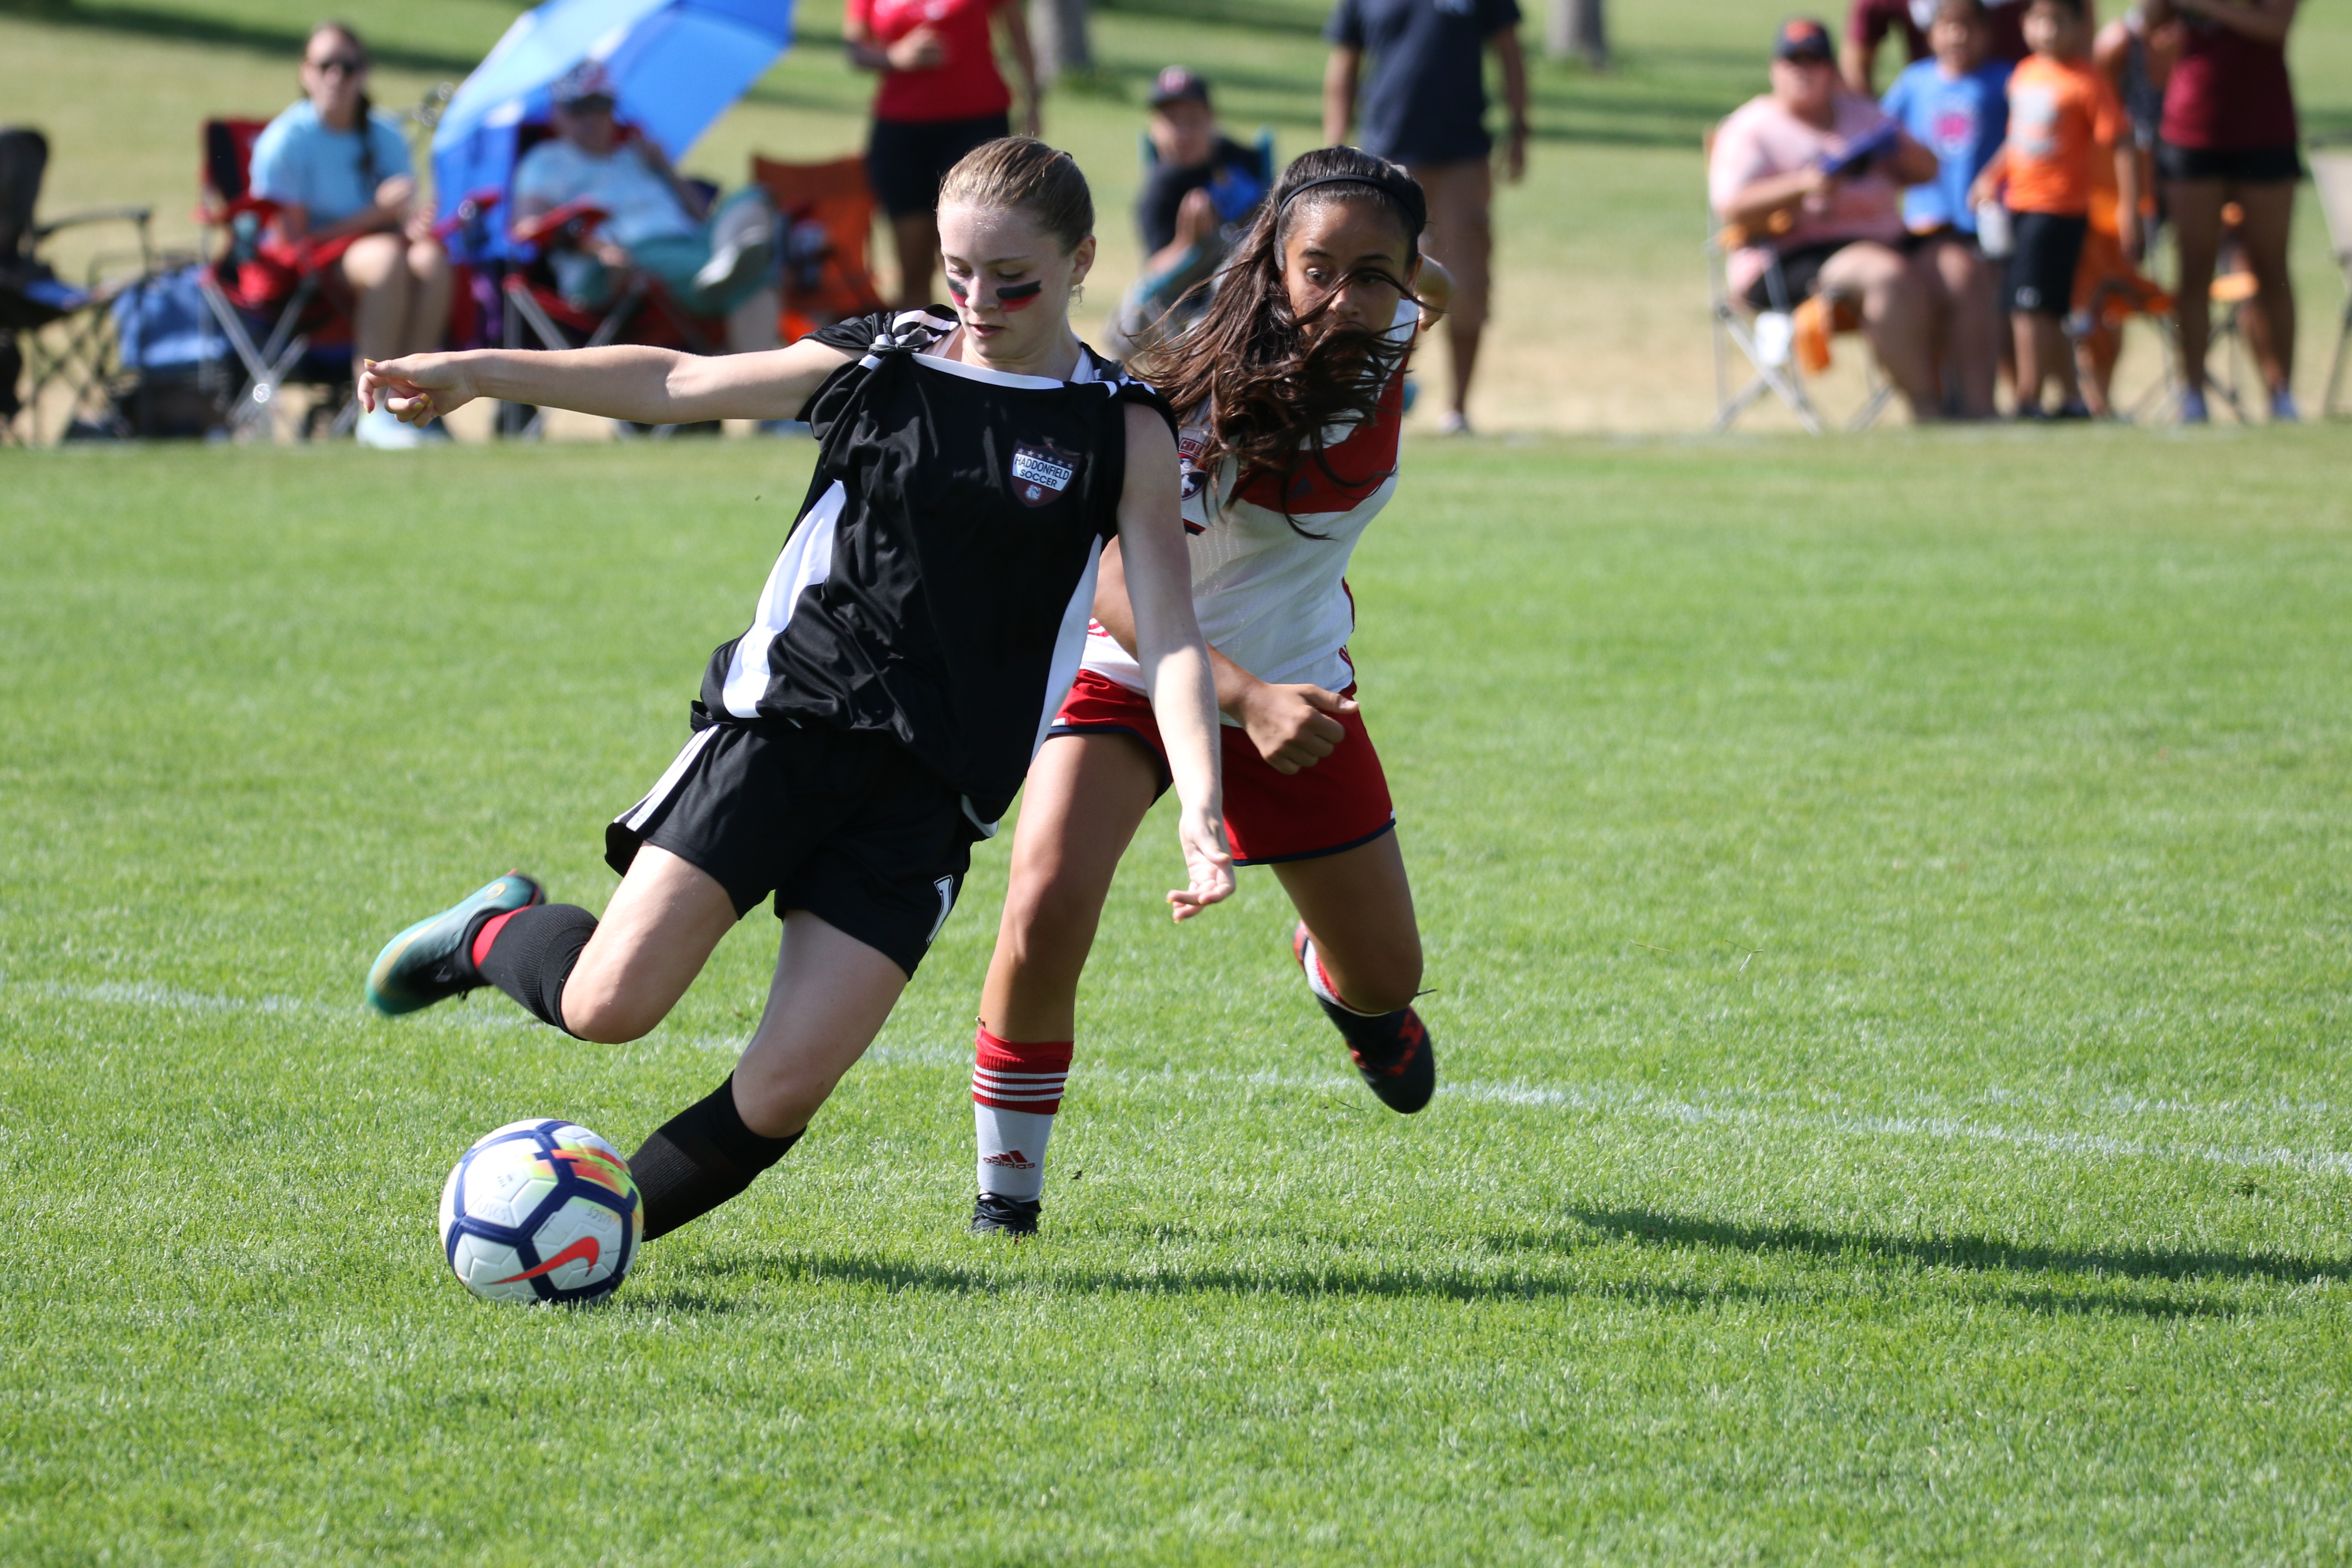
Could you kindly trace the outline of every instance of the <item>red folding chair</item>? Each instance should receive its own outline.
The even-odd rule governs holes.
[[[313,244],[293,244],[270,235],[268,226],[279,205],[250,192],[250,168],[254,146],[268,122],[257,120],[210,120],[203,125],[204,201],[195,216],[208,234],[218,233],[199,279],[205,299],[241,364],[243,384],[227,416],[232,431],[267,430],[280,390],[290,384],[324,388],[329,395],[315,405],[300,429],[306,438],[316,433],[321,413],[331,409],[331,433],[346,434],[359,415],[349,369],[353,334],[348,300],[342,297],[336,264],[356,235]]]

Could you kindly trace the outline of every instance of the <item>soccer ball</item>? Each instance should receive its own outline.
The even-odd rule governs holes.
[[[592,1131],[558,1119],[513,1121],[482,1137],[463,1155],[446,1179],[439,1205],[439,1226],[446,1259],[461,1283],[482,1299],[583,1302],[600,1299],[618,1287],[636,1256],[644,1227],[642,1200],[626,1164],[614,1147]]]

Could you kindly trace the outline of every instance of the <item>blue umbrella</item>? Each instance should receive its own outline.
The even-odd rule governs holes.
[[[487,188],[507,189],[515,160],[518,127],[547,118],[550,86],[571,68],[591,60],[603,65],[616,91],[616,112],[676,161],[776,59],[791,43],[793,0],[550,0],[520,17],[450,100],[438,120],[434,141],[435,184],[445,216],[469,194]],[[478,260],[512,254],[504,221],[494,221],[452,237],[460,260]]]

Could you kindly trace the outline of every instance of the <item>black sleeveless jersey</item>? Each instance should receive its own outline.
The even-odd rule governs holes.
[[[975,828],[986,835],[1016,793],[1083,655],[1101,547],[1116,535],[1126,456],[1125,404],[1141,402],[1175,422],[1158,393],[1086,348],[1073,381],[999,373],[925,354],[956,328],[951,311],[937,307],[850,320],[819,331],[818,341],[862,356],[828,376],[803,412],[819,444],[819,459],[799,518],[764,587],[751,628],[715,651],[703,680],[702,703],[719,721],[789,720],[890,734],[960,790]]]

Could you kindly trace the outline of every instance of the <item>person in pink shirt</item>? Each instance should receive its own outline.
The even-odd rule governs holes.
[[[940,181],[962,157],[982,144],[1011,135],[1013,95],[996,62],[998,34],[1021,81],[1024,135],[1039,134],[1039,90],[1031,41],[1018,0],[845,0],[844,37],[852,64],[880,74],[866,160],[869,184],[890,221],[900,267],[899,308],[919,309],[930,302],[940,254],[935,212]]]
[[[1743,228],[1752,241],[1729,258],[1729,283],[1757,310],[1790,308],[1824,290],[1857,300],[1874,352],[1920,421],[1941,417],[1944,401],[1937,367],[1938,341],[1958,307],[1927,258],[1913,254],[1901,212],[1901,189],[1935,179],[1938,160],[1868,100],[1843,89],[1830,31],[1818,20],[1797,18],[1783,24],[1775,39],[1770,89],[1733,112],[1717,131],[1709,167],[1709,196],[1719,221]]]

